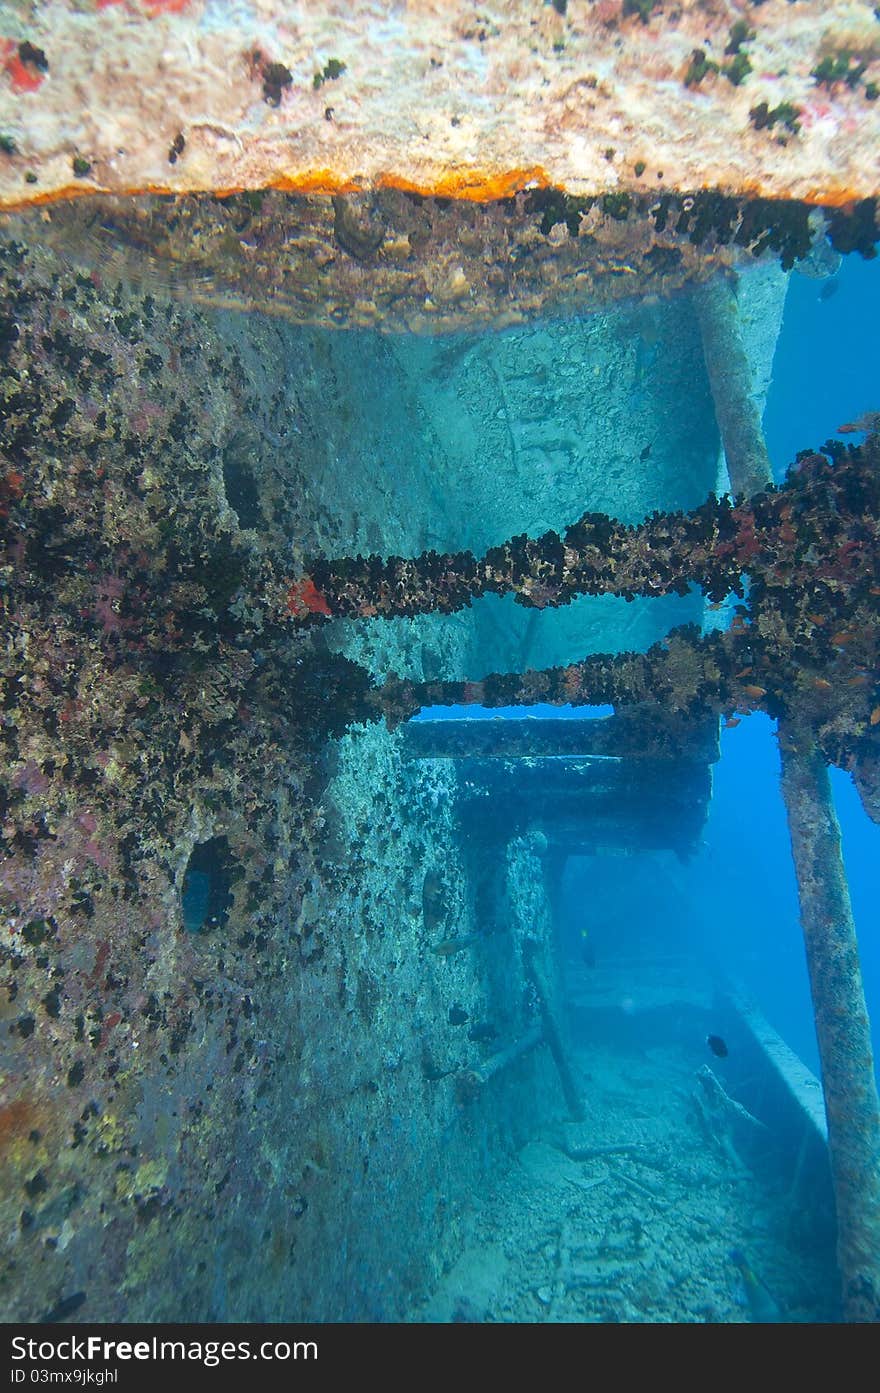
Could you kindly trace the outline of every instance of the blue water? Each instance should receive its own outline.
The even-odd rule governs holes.
[[[718,769],[708,836],[715,864],[750,911],[725,928],[732,963],[740,965],[783,1035],[811,1067],[818,1070],[810,1000],[798,925],[796,892],[786,826],[776,783],[778,760],[768,721],[754,716],[723,735],[724,758]],[[773,366],[773,380],[764,415],[765,434],[776,478],[781,478],[798,450],[821,445],[839,426],[880,405],[877,325],[880,320],[880,261],[846,257],[834,279],[835,293],[828,295],[829,283],[792,274]],[[876,891],[876,869],[880,861],[880,828],[866,817],[849,775],[833,767],[830,772],[859,941],[866,997],[873,1028],[875,1067],[880,1050],[880,909]]]
[[[709,1058],[704,1036],[716,1027],[712,1016],[690,1010],[676,986],[664,1007],[664,975],[677,960],[704,964],[714,982],[742,987],[780,1037],[818,1078],[821,1073],[786,815],[779,784],[780,765],[775,722],[758,713],[721,732],[721,756],[713,771],[712,795],[702,835],[691,856],[639,849],[637,832],[629,848],[617,846],[612,855],[570,849],[556,890],[548,882],[572,1014],[572,1038],[594,1080],[623,1060],[627,1088],[636,1080],[640,1061],[651,1059],[644,1084],[661,1092],[669,1086],[650,1054],[675,1039],[687,1059]],[[798,450],[820,447],[842,424],[880,406],[876,326],[880,321],[880,265],[849,257],[832,280],[818,282],[796,274],[790,280],[763,423],[775,478],[782,481]],[[876,1063],[880,1049],[880,919],[875,870],[880,863],[880,827],[868,820],[849,775],[832,767],[830,774],[857,932]],[[593,719],[611,714],[611,708],[578,709],[543,706],[487,710],[470,706],[424,709],[415,720]],[[819,1271],[831,1272],[831,1206],[828,1192],[811,1206],[817,1226],[801,1255],[815,1264],[807,1284],[818,1301]],[[751,1101],[747,1042],[736,1037],[711,1063],[713,1075],[740,1100]],[[801,1319],[767,1296],[771,1316],[755,1314],[753,1294],[767,1291],[740,1253],[728,1291],[751,1320]],[[771,1218],[753,1224],[750,1240],[767,1265],[798,1244],[770,1238]],[[594,1105],[601,1112],[601,1089]]]
[[[722,732],[722,758],[714,770],[713,795],[703,841],[697,856],[676,882],[692,904],[701,905],[699,930],[692,942],[754,993],[768,1019],[797,1054],[817,1075],[820,1071],[787,824],[779,787],[779,763],[774,723],[759,713]],[[781,480],[798,450],[821,445],[840,425],[880,405],[876,327],[880,320],[880,262],[848,257],[832,280],[816,281],[798,274],[791,275],[764,418],[765,433],[775,477]],[[880,828],[867,818],[849,775],[833,767],[830,772],[859,941],[866,997],[872,1028],[876,1069],[880,1053],[880,903],[876,891],[876,869],[880,861]],[[437,707],[424,709],[414,719],[478,719],[532,716],[544,719],[585,719],[610,715],[612,707],[578,708],[538,705],[528,708]],[[569,890],[568,916],[578,918],[583,890],[576,878]],[[656,901],[642,907],[647,918],[658,914]],[[832,350],[836,344],[846,344],[846,353]]]
[[[797,274],[791,276],[786,301],[784,319],[773,365],[773,380],[764,415],[765,435],[776,478],[781,476],[798,451],[810,445],[817,447],[833,434],[838,426],[880,405],[877,327],[880,310],[880,263],[850,256],[845,258],[833,282],[838,286],[834,294],[823,299],[821,291],[831,282],[812,280]]]

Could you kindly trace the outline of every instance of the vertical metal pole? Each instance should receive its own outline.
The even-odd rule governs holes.
[[[780,725],[781,783],[791,840],[821,1066],[838,1231],[837,1257],[841,1276],[844,1320],[855,1322],[880,1320],[880,1111],[854,923],[827,767],[810,738]],[[717,280],[700,289],[695,296],[708,374],[733,492],[749,494],[764,486],[772,476],[741,333],[736,298],[729,283]]]
[[[827,767],[809,740],[799,741],[787,727],[780,725],[782,789],[788,815],[821,1066],[837,1217],[837,1253],[843,1284],[843,1312],[848,1321],[880,1321],[880,1109],[874,1073],[870,1025],[865,1002],[856,936]]]
[[[754,387],[751,369],[743,342],[737,301],[733,286],[728,280],[716,277],[694,293],[710,388],[733,492],[749,496],[763,489],[773,478],[760,416],[753,394]]]

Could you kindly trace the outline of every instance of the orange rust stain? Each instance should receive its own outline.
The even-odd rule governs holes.
[[[87,196],[91,194],[107,192],[93,186],[69,185],[54,191],[32,194],[16,200],[10,200],[0,199],[0,207],[4,211],[15,211],[28,207],[38,206]]]
[[[550,186],[551,180],[543,168],[537,166],[527,169],[518,168],[493,174],[476,170],[456,171],[424,185],[391,173],[380,174],[375,179],[376,186],[425,196],[444,197],[475,202],[489,202],[510,197],[528,186],[544,188]]]
[[[782,204],[792,200],[801,201],[811,206],[824,206],[838,208],[846,208],[849,204],[853,207],[869,196],[866,192],[859,193],[845,186],[828,186],[821,188],[812,188],[801,194],[788,193],[768,190],[764,183],[754,180],[744,180],[741,184],[729,182],[719,187],[718,191],[730,196],[743,199],[755,199],[759,198]],[[667,191],[675,191],[674,183]],[[712,186],[704,185],[704,189]]]
[[[845,210],[852,210],[868,196],[864,193],[857,193],[848,189],[810,191],[802,200],[809,204],[829,206]]]
[[[0,210],[12,212],[29,207],[46,205],[74,198],[112,194],[123,198],[159,195],[184,197],[207,190],[175,187],[168,184],[151,184],[118,192],[89,183],[85,185],[67,185],[55,190],[33,193],[17,199],[0,198]],[[361,182],[349,179],[336,179],[329,170],[310,171],[300,176],[285,176],[259,187],[283,192],[332,195],[360,192],[364,186]],[[211,196],[222,199],[244,192],[256,186],[242,184],[210,190]]]
[[[282,176],[272,181],[268,187],[284,192],[333,195],[359,192],[363,188],[363,184],[353,179],[340,177],[328,169],[305,172],[300,175]]]
[[[292,193],[332,195],[368,191],[372,188],[394,189],[427,197],[441,197],[479,203],[508,198],[528,187],[554,188],[567,193],[566,182],[551,178],[543,167],[536,166],[491,173],[476,170],[456,171],[422,183],[391,172],[379,174],[375,179],[356,178],[326,169],[307,170],[299,174],[282,175],[258,185],[249,183],[218,188],[151,183],[120,189],[105,189],[94,185],[67,185],[48,191],[27,192],[16,198],[0,196],[0,210],[13,212],[31,206],[38,206],[93,194],[111,194],[122,198],[152,195],[186,195],[204,192],[223,198],[252,189],[269,189]],[[810,205],[840,208],[853,207],[866,196],[847,189],[810,190],[801,200]],[[742,199],[771,197],[782,206],[789,200],[782,194],[770,195],[764,186],[746,181],[740,186],[724,186],[722,192]],[[657,192],[675,192],[676,185],[671,183]]]

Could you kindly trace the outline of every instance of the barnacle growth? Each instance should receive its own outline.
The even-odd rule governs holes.
[[[389,1290],[383,1232],[410,1243],[399,1265],[414,1285],[450,1253],[451,1211],[494,1144],[491,1117],[477,1102],[462,1128],[443,1088],[455,1050],[467,1052],[459,1092],[509,1088],[523,1117],[548,1095],[536,1023],[516,1010],[549,994],[512,933],[473,936],[498,887],[467,889],[448,781],[404,776],[392,728],[424,702],[608,702],[631,709],[667,754],[688,727],[764,709],[819,782],[829,759],[852,772],[869,814],[880,817],[876,435],[801,458],[784,485],[627,525],[604,512],[494,547],[437,537],[437,477],[402,448],[386,477],[422,474],[424,531],[344,496],[345,442],[368,435],[359,394],[397,408],[386,386],[396,350],[387,336],[362,377],[346,329],[427,335],[654,302],[763,258],[787,268],[837,252],[873,256],[877,239],[878,42],[871,8],[839,3],[706,8],[694,3],[495,4],[490,17],[462,1],[395,12],[395,43],[367,0],[334,9],[331,49],[324,6],[245,5],[49,2],[0,5],[0,417],[0,820],[3,1028],[14,1061],[0,1084],[0,1302],[8,1319],[373,1319],[399,1316],[407,1293]],[[643,652],[609,652],[535,671],[524,660],[477,682],[442,681],[464,649],[463,611],[482,595],[512,594],[529,611],[562,609],[577,594],[676,595],[738,600],[724,632],[677,628]],[[479,1056],[492,1031],[474,965],[493,956],[514,1047]],[[342,1234],[338,1176],[362,1176],[369,1217]],[[377,619],[414,616],[412,642]],[[386,483],[378,448],[358,461]],[[327,791],[339,777],[351,796],[342,811]],[[791,800],[812,807],[794,763]],[[393,435],[411,440],[413,417],[400,412]],[[386,1120],[410,1115],[420,1128],[393,1130]],[[345,1045],[316,1062],[328,1036]],[[87,90],[89,121],[72,129]],[[423,615],[451,619],[420,632]]]

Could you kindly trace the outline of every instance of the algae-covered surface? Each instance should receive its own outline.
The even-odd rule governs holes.
[[[816,972],[817,1019],[860,1028],[836,1054],[814,1038],[778,784],[729,792],[744,721],[772,719],[790,770],[816,772],[818,794],[798,784],[801,831],[814,820],[827,760],[874,822],[880,805],[878,403],[874,290],[847,278],[877,243],[878,17],[859,4],[754,7],[614,3],[387,7],[50,2],[0,5],[0,1288],[6,1322],[825,1322],[849,1317],[835,1265],[835,1198],[852,1292],[869,1307],[875,1246],[869,1177],[877,1110],[853,933],[843,1003]],[[823,414],[784,459],[764,441],[761,412],[787,370],[779,327],[805,284],[818,331],[778,412],[799,423],[809,393]],[[846,931],[848,908],[830,812],[823,854],[797,864],[804,921]],[[810,375],[818,360],[838,393],[829,406]],[[849,858],[857,879],[872,860],[861,840]],[[837,1103],[822,1123],[819,1074]]]

